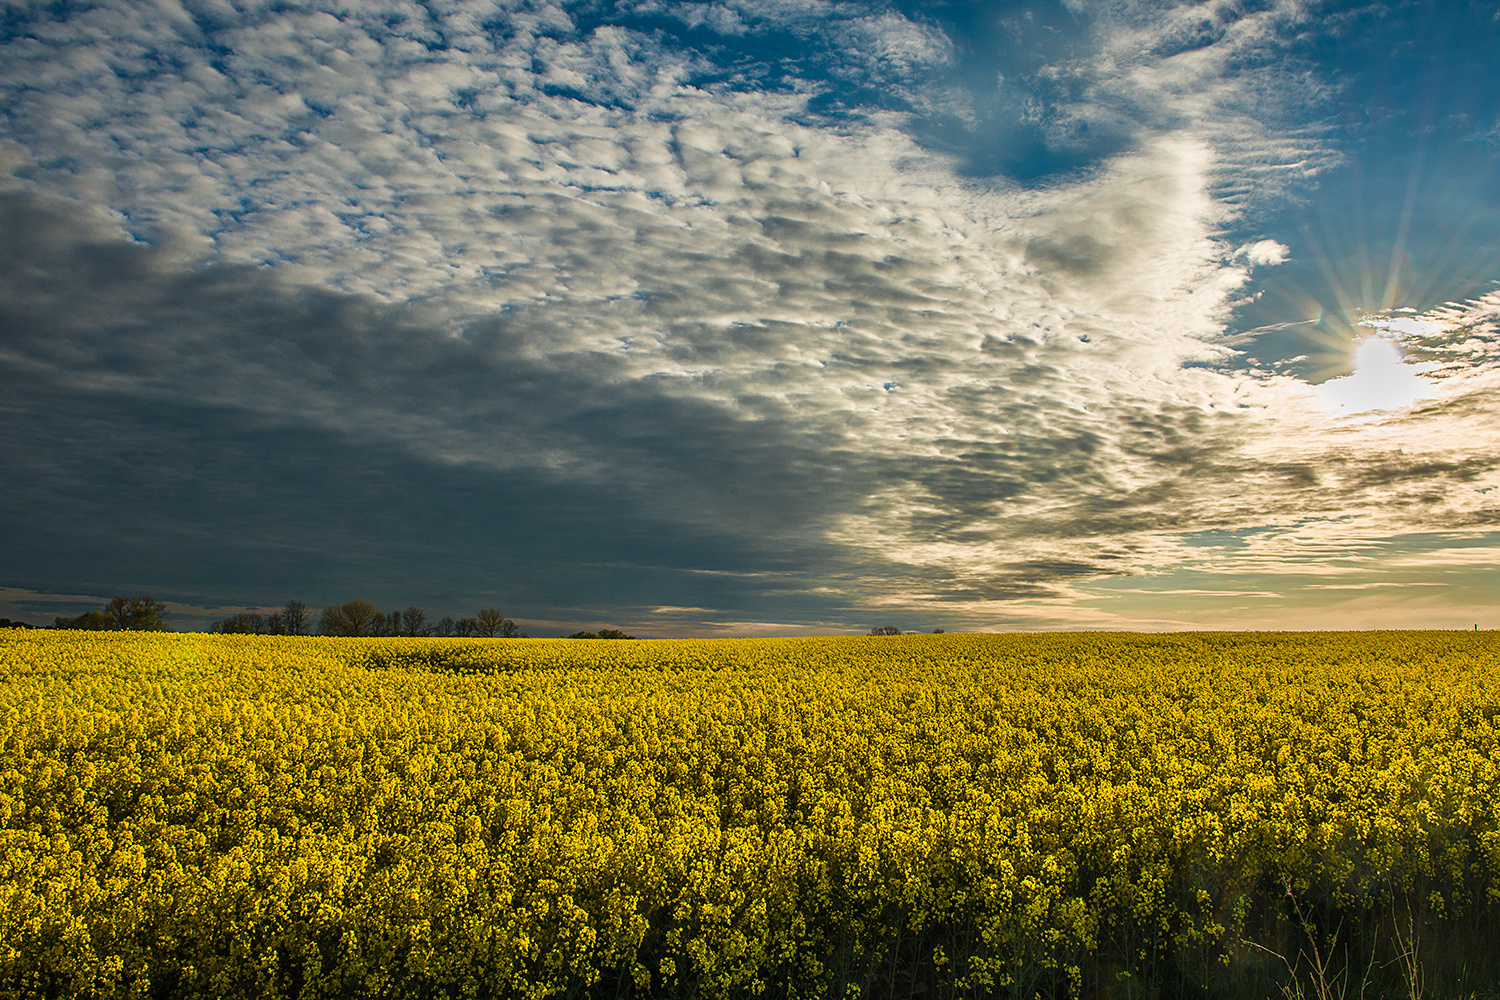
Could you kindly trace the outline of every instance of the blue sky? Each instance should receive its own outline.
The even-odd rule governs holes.
[[[1494,627],[1500,585],[1500,82],[1485,68],[1500,31],[1489,4],[1292,2],[904,3],[725,0],[712,2],[8,3],[0,5],[0,441],[0,615],[40,622],[142,592],[173,604],[179,628],[300,598],[315,607],[357,598],[455,616],[497,604],[535,636],[613,625],[644,635],[742,635],[906,629]]]

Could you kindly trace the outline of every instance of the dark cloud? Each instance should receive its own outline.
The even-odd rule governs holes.
[[[287,591],[329,602],[353,585],[383,601],[417,600],[446,605],[497,592],[528,609],[683,604],[694,594],[725,590],[727,605],[753,606],[757,575],[796,576],[820,547],[809,527],[839,495],[826,452],[791,440],[769,420],[748,427],[712,405],[654,395],[648,385],[621,384],[602,356],[561,370],[513,356],[504,323],[476,326],[461,337],[419,322],[411,310],[308,289],[287,288],[249,268],[176,269],[168,252],[100,239],[66,214],[13,196],[0,203],[3,251],[30,264],[0,271],[0,325],[6,332],[6,382],[14,390],[2,417],[15,485],[7,494],[8,549],[28,571],[14,586],[108,592],[126,577],[199,603],[233,599],[266,602]]]

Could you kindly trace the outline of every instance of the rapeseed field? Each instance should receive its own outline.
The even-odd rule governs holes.
[[[1349,996],[1485,989],[1500,969],[1500,644],[1493,633],[1080,634],[643,641],[364,639],[3,630],[0,640],[0,997],[407,997],[932,1000],[963,997],[1283,996],[1344,983]]]

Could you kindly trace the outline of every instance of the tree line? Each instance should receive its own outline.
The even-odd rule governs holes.
[[[482,608],[476,615],[457,619],[447,616],[430,625],[424,610],[413,605],[402,611],[382,612],[370,602],[357,600],[323,609],[318,629],[322,635],[354,636],[396,636],[487,637],[526,638],[513,620],[506,618],[498,608]]]
[[[319,632],[324,635],[357,636],[528,637],[496,608],[483,609],[475,616],[456,619],[447,616],[430,625],[423,609],[412,606],[403,611],[384,613],[367,601],[355,601],[323,609],[319,622]],[[56,617],[54,628],[165,630],[165,618],[171,613],[166,605],[149,597],[136,598],[116,597],[104,608],[72,618]],[[305,635],[310,616],[307,604],[294,600],[272,614],[241,613],[211,624],[210,631],[231,634]],[[635,639],[618,629],[572,632],[569,639]],[[909,634],[894,625],[871,627],[868,636],[889,636]],[[0,628],[35,628],[30,624],[0,617]],[[934,635],[944,633],[943,628],[933,628]]]
[[[166,620],[172,613],[166,604],[149,596],[129,597],[121,595],[113,598],[103,608],[90,611],[74,617],[55,617],[54,627],[61,629],[162,631],[167,629]]]
[[[416,606],[384,612],[371,602],[356,600],[323,608],[317,623],[318,634],[333,636],[362,637],[527,637],[518,630],[516,623],[496,608],[481,609],[476,615],[456,619],[448,615],[434,623],[429,623],[425,610]],[[210,630],[229,634],[305,634],[310,621],[307,606],[299,601],[291,601],[279,612],[269,615],[242,613],[214,623]]]
[[[318,620],[318,635],[357,637],[482,637],[529,638],[496,607],[481,609],[476,615],[457,619],[448,616],[429,624],[425,611],[413,605],[401,611],[383,612],[369,601],[357,600],[323,608]],[[116,596],[105,607],[73,617],[55,617],[54,629],[162,631],[168,628],[166,620],[172,612],[166,604],[149,596],[134,597]],[[303,601],[291,600],[281,609],[270,614],[240,613],[212,623],[209,631],[227,634],[304,635],[311,623],[311,611]],[[574,632],[567,639],[635,639],[618,629]],[[869,636],[885,636],[906,634],[898,626],[886,625],[870,628]],[[0,627],[31,628],[29,624],[0,617]],[[933,633],[943,633],[943,628],[934,628]]]
[[[485,637],[528,638],[499,608],[483,608],[476,615],[455,619],[449,615],[430,623],[424,610],[415,606],[385,613],[369,601],[357,600],[323,608],[316,620],[317,633],[330,636]],[[149,596],[134,597],[116,596],[103,607],[73,617],[57,616],[52,627],[59,629],[167,631],[167,619],[172,613],[166,604]],[[208,630],[224,634],[305,635],[314,624],[313,613],[305,602],[291,599],[283,608],[268,614],[253,612],[241,613],[213,622]],[[26,623],[0,618],[1,627],[33,627]],[[574,637],[616,637],[589,633]]]

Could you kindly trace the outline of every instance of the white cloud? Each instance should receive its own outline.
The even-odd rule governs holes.
[[[1239,247],[1235,254],[1236,258],[1242,259],[1253,265],[1260,266],[1268,266],[1283,263],[1288,257],[1291,251],[1288,247],[1274,240],[1262,240]]]
[[[822,120],[808,109],[828,80],[790,77],[775,89],[713,79],[711,58],[652,33],[608,25],[581,32],[559,6],[456,3],[435,11],[402,3],[218,12],[195,20],[124,3],[100,5],[0,46],[1,165],[38,204],[69,203],[74,236],[47,265],[60,274],[99,245],[135,240],[131,291],[87,311],[63,283],[12,288],[31,313],[67,320],[10,354],[74,389],[208,402],[278,421],[377,438],[418,455],[513,472],[615,482],[663,519],[836,546],[845,562],[828,570],[839,589],[916,607],[966,605],[981,617],[1003,597],[1023,595],[1038,622],[1078,601],[1077,582],[1183,557],[1173,533],[1353,516],[1364,533],[1477,522],[1495,509],[1493,326],[1480,309],[1432,374],[1446,384],[1431,408],[1355,428],[1330,424],[1304,384],[1219,370],[1219,334],[1250,268],[1284,261],[1289,250],[1272,238],[1236,247],[1222,239],[1250,189],[1330,162],[1314,131],[1278,126],[1276,111],[1314,86],[1251,58],[1303,13],[1295,3],[1236,18],[1231,4],[1113,17],[1075,67],[1084,91],[1056,126],[1130,122],[1132,142],[1066,182],[1033,187],[973,180],[907,134],[908,116],[890,110]],[[681,19],[739,38],[776,18],[843,51],[829,78],[884,74],[916,102],[948,99],[922,82],[957,56],[935,28],[881,10],[834,18],[820,5],[766,2],[670,7]],[[250,303],[266,294],[265,321],[185,315],[184,296],[210,313],[213,296]],[[1294,561],[1286,536],[1257,550],[1265,572]],[[153,364],[120,365],[120,344],[136,344]],[[741,503],[723,498],[725,481],[750,491]],[[1187,44],[1205,16],[1207,43]]]

